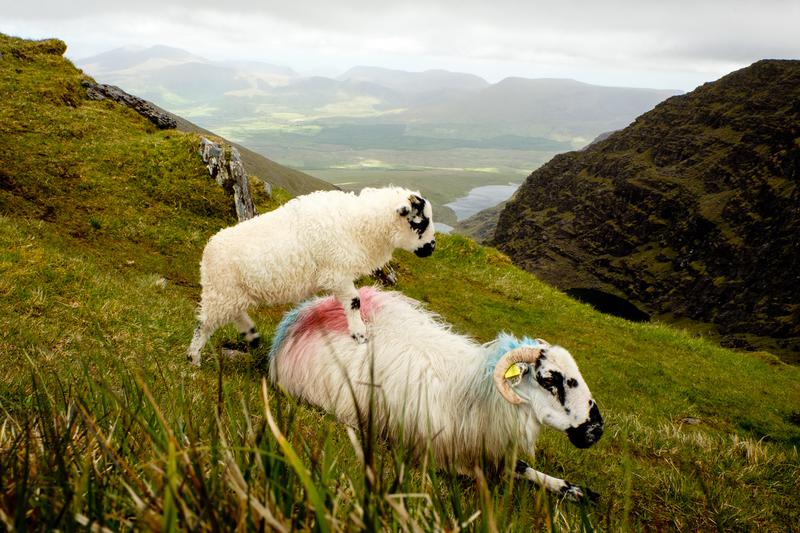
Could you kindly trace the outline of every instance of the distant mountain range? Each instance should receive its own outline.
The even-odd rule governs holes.
[[[119,86],[162,104],[178,101],[188,102],[215,98],[223,94],[257,88],[262,85],[278,84],[297,77],[297,73],[288,68],[261,62],[213,62],[184,50],[161,45],[145,48],[120,48],[75,61],[77,65],[94,77],[104,82]]]
[[[689,93],[668,99],[624,129],[613,133],[583,150],[561,154],[531,174],[501,211],[492,242],[520,265],[550,283],[602,306],[622,298],[666,321],[690,320],[713,324],[726,345],[749,348],[766,348],[793,361],[800,361],[800,95],[800,61],[763,60]],[[491,219],[491,211],[472,221],[473,231],[487,233],[480,217]]]
[[[494,84],[472,74],[443,71],[410,72],[358,65],[335,78],[300,76],[290,68],[267,63],[208,60],[180,49],[158,46],[144,49],[119,49],[76,61],[78,65],[101,82],[113,84],[289,166],[328,178],[347,171],[346,182],[357,181],[355,186],[376,185],[390,181],[401,185],[436,179],[440,175],[449,175],[449,183],[456,183],[460,172],[471,185],[464,188],[445,187],[441,197],[445,204],[472,186],[513,182],[557,153],[584,146],[600,133],[624,127],[637,116],[678,91],[595,86],[571,80],[509,78]]]
[[[449,90],[464,91],[476,91],[484,89],[490,85],[487,81],[480,77],[472,74],[458,73],[442,70],[430,70],[422,72],[412,72],[375,67],[359,66],[351,69],[336,78],[341,81],[360,82],[366,82],[386,87],[400,93],[407,93],[416,94]]]
[[[120,85],[167,108],[191,104],[206,104],[214,108],[198,112],[203,116],[239,120],[255,113],[267,117],[294,112],[293,120],[307,125],[346,120],[360,124],[392,123],[409,125],[408,135],[420,130],[437,137],[479,140],[505,135],[538,136],[580,147],[601,132],[623,127],[637,116],[678,91],[594,86],[572,80],[508,78],[494,84],[472,74],[435,70],[412,72],[365,66],[354,67],[336,78],[302,77],[290,68],[260,62],[214,62],[180,49],[163,46],[155,46],[144,49],[121,48],[76,61],[79,66],[103,82]]]

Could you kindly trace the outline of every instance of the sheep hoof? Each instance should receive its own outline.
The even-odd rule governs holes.
[[[354,333],[350,336],[359,344],[363,344],[367,343],[368,340],[365,334],[361,333]]]
[[[569,500],[574,502],[595,504],[599,499],[600,495],[590,489],[576,485],[566,483],[564,487],[561,488],[560,492],[562,496]]]
[[[190,353],[187,357],[188,362],[192,364],[192,365],[196,367],[200,367],[200,360],[198,357],[195,361],[195,359]]]

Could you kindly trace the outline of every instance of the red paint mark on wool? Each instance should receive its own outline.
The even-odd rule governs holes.
[[[313,359],[330,349],[330,335],[345,335],[349,338],[347,322],[345,311],[339,302],[332,296],[319,301],[312,307],[304,309],[300,314],[288,337],[283,344],[281,362],[283,381],[286,385],[307,383],[309,380],[308,373],[313,366]],[[392,297],[390,293],[385,293],[370,287],[363,287],[359,292],[361,317],[368,323],[377,311]]]
[[[321,331],[332,332],[348,332],[348,327],[345,311],[341,304],[333,297],[327,297],[312,307],[305,310],[299,318],[292,335],[298,339],[309,333]],[[372,287],[363,287],[359,291],[361,317],[366,323],[370,320],[376,310],[380,308],[388,296]]]

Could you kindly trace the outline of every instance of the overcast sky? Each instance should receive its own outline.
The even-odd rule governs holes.
[[[109,0],[0,0],[0,32],[31,38],[55,36],[67,41],[69,58],[81,58],[121,46],[163,44],[182,48],[210,59],[260,60],[289,66],[305,74],[336,75],[354,65],[372,65],[411,70],[437,68],[478,74],[493,82],[508,76],[539,77],[565,77],[603,85],[690,89],[762,58],[800,58],[800,0],[710,0],[610,0],[604,1],[418,0],[385,2],[380,0],[139,0],[120,3]]]

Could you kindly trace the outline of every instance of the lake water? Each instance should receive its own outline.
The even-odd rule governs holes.
[[[452,232],[453,228],[454,227],[447,224],[439,222],[434,223],[435,227],[435,231],[439,233],[441,233],[448,234]]]
[[[469,217],[477,213],[482,210],[492,207],[510,198],[520,185],[518,184],[510,183],[507,185],[493,185],[481,186],[474,188],[465,196],[459,198],[445,205],[454,211],[459,221]]]

